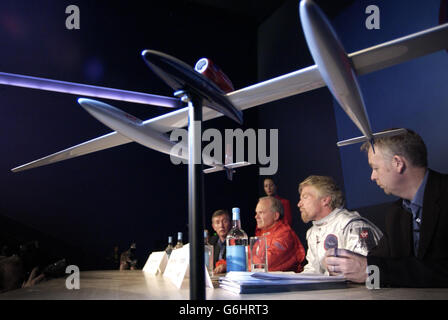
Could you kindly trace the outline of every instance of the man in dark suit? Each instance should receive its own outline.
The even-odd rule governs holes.
[[[209,238],[209,244],[213,246],[214,256],[214,274],[217,274],[226,272],[226,238],[231,228],[231,222],[229,212],[221,209],[214,212],[212,216],[212,227],[216,234]]]
[[[366,142],[361,149],[367,152],[369,164],[372,169],[371,179],[387,194],[391,194],[401,198],[390,207],[386,216],[386,229],[383,237],[376,248],[372,250],[366,258],[345,250],[328,250],[326,260],[330,274],[344,274],[348,280],[356,282],[365,282],[368,276],[366,271],[368,266],[377,266],[379,271],[380,286],[408,287],[448,287],[448,201],[448,175],[439,173],[427,168],[427,149],[420,136],[411,130],[396,136],[380,138],[375,141],[374,150]]]

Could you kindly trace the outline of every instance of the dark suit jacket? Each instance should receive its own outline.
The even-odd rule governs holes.
[[[217,235],[213,235],[213,236],[209,238],[209,244],[213,246],[213,252],[214,257],[213,262],[215,268],[216,266],[216,262],[218,261],[219,257],[219,252],[220,248],[218,244],[219,238]],[[224,247],[223,258],[224,259],[226,259],[226,247]]]
[[[402,208],[402,199],[393,204],[386,215],[386,230],[377,247],[372,250],[367,257],[368,265],[375,265],[379,267],[381,286],[410,287],[448,287],[448,175],[429,170],[427,183],[424,194],[422,221],[418,251],[415,257],[413,250],[412,214]]]

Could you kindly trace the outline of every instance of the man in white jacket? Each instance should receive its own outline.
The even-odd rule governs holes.
[[[357,211],[352,212],[343,208],[344,202],[344,197],[341,190],[330,176],[318,176],[312,175],[299,184],[299,188],[300,200],[298,204],[303,222],[307,223],[312,221],[313,225],[307,232],[306,236],[308,247],[306,256],[307,264],[304,268],[304,273],[311,273],[330,274],[324,261],[326,251],[331,248],[335,248],[346,249],[365,256],[372,248],[376,246],[379,240],[382,236],[382,232],[372,223],[365,218],[361,217]]]

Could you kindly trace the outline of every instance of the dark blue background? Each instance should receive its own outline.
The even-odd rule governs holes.
[[[85,261],[81,263],[97,269],[116,243],[125,251],[132,241],[136,241],[140,261],[144,262],[151,251],[164,249],[169,235],[176,236],[178,231],[184,232],[184,242],[188,242],[187,166],[173,166],[168,156],[133,143],[34,170],[14,174],[9,170],[14,167],[109,132],[110,130],[93,118],[76,103],[77,96],[14,87],[0,86],[1,151],[0,170],[0,214],[32,227],[82,251]],[[66,30],[65,25],[65,8],[72,2],[64,1],[42,1],[33,5],[28,1],[3,1],[0,5],[0,71],[172,96],[171,89],[159,80],[146,66],[140,55],[142,49],[156,49],[175,56],[192,65],[203,56],[209,57],[224,69],[238,89],[256,82],[256,24],[245,17],[232,15],[227,12],[176,1],[169,1],[163,4],[135,2],[101,2],[81,1],[77,2],[81,12],[81,30]],[[257,167],[241,169],[232,183],[226,180],[224,172],[205,177],[207,226],[213,210],[238,206],[246,213],[255,207],[257,196]],[[145,120],[172,110],[162,108],[121,102],[107,101]],[[231,128],[235,126],[229,119],[216,119],[203,127]],[[245,114],[245,127],[255,127],[250,114]],[[242,223],[253,224],[252,216]]]

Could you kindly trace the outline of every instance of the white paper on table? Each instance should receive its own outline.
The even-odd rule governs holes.
[[[183,248],[175,249],[171,252],[170,258],[163,274],[163,277],[168,279],[178,288],[180,288],[189,268],[189,245],[187,244],[182,247]]]
[[[155,252],[151,253],[142,271],[153,275],[157,275],[158,273],[163,274],[164,271],[168,262],[168,258],[166,252],[164,251],[157,251],[159,252]]]
[[[207,287],[211,288],[213,289],[214,287],[210,276],[206,265],[204,263],[205,270],[206,286]]]
[[[331,282],[336,281],[343,281],[347,279],[343,276],[333,276],[325,275],[317,273],[293,273],[295,274],[287,273],[273,273],[257,272],[251,274],[251,277],[259,279],[270,280],[301,280],[318,281],[322,282],[329,281]]]

